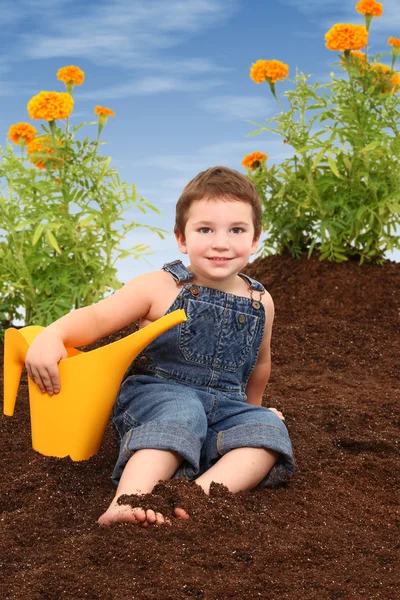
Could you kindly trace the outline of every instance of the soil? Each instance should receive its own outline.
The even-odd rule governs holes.
[[[299,470],[286,486],[275,489],[260,489],[234,495],[221,485],[214,485],[208,498],[195,484],[177,480],[159,485],[155,495],[172,521],[172,526],[141,528],[129,523],[100,528],[95,522],[114,496],[110,477],[118,449],[109,425],[99,454],[84,462],[44,457],[31,449],[26,374],[22,379],[14,418],[1,416],[1,515],[2,599],[20,600],[187,600],[255,600],[339,600],[343,599],[396,600],[400,597],[396,564],[400,548],[396,525],[399,460],[400,338],[399,334],[400,284],[400,263],[388,262],[383,266],[320,262],[317,256],[296,260],[286,256],[272,256],[252,262],[245,271],[265,285],[274,299],[276,312],[272,340],[272,371],[263,402],[285,412]],[[173,507],[179,504],[189,511],[189,521],[173,518]],[[136,324],[90,347],[101,345],[136,330]]]

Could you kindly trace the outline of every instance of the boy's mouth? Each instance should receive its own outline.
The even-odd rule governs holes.
[[[214,257],[209,257],[208,260],[210,260],[218,262],[225,262],[229,260],[231,260],[231,258]]]

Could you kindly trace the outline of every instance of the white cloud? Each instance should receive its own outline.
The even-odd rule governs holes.
[[[76,4],[73,17],[67,3],[54,3],[53,11],[59,6],[59,14],[52,12],[52,19],[45,15],[43,24],[33,38],[30,34],[22,34],[20,41],[24,47],[22,54],[29,58],[76,57],[89,60],[99,64],[115,64],[124,68],[140,67],[141,62],[163,50],[177,46],[196,34],[222,24],[235,13],[239,5],[237,0],[171,0],[167,2],[160,0],[149,0],[145,3],[141,0],[114,0],[111,4],[103,0],[92,4],[80,5]],[[199,62],[197,68],[206,71],[214,65]],[[21,3],[29,13],[31,3],[26,0]]]
[[[268,139],[262,135],[241,141],[227,141],[200,147],[197,152],[189,155],[177,154],[155,155],[136,160],[135,167],[142,171],[146,169],[157,169],[158,175],[156,185],[140,187],[139,193],[158,206],[174,205],[186,184],[201,171],[216,165],[221,165],[236,169],[244,174],[245,170],[240,164],[245,155],[257,150],[265,152],[269,157],[268,161],[270,165],[280,162],[286,158],[293,155],[293,149],[283,144],[281,139]],[[117,160],[119,166],[130,161]],[[167,172],[167,176],[163,177],[163,172]]]
[[[19,0],[18,3],[7,1],[2,2],[2,22],[16,25],[3,35],[10,55],[0,58],[0,74],[10,71],[10,64],[28,60],[46,60],[54,58],[87,61],[102,67],[111,66],[120,71],[136,70],[135,79],[127,78],[121,84],[115,77],[112,87],[96,90],[88,88],[79,96],[83,99],[116,98],[176,91],[192,92],[208,90],[224,84],[223,75],[234,70],[230,67],[224,67],[212,59],[199,56],[173,56],[173,50],[194,37],[221,26],[233,16],[240,7],[240,0],[171,0],[167,3],[162,0],[121,0],[80,3],[67,0]],[[5,83],[1,95],[11,95],[13,89],[12,84]],[[136,71],[146,71],[146,76],[138,79]],[[32,35],[31,22],[35,22],[35,34]],[[37,13],[40,7],[40,19]]]
[[[23,95],[27,95],[37,93],[33,90],[35,90],[34,84],[30,84],[29,82],[20,82],[9,80],[0,80],[0,97],[14,96]]]
[[[310,20],[314,22],[317,29],[327,31],[336,23],[343,23],[364,24],[364,16],[356,11],[355,7],[357,3],[357,1],[346,3],[335,0],[281,0],[282,4],[294,7],[298,12],[310,17]],[[383,13],[382,17],[373,19],[370,31],[370,38],[372,42],[374,34],[377,33],[380,37],[384,35],[390,35],[397,36],[398,30],[400,26],[400,13],[399,0],[386,0],[382,2],[383,6]],[[300,31],[300,37],[303,37]]]
[[[241,119],[254,119],[255,117],[264,116],[272,112],[276,111],[277,107],[276,101],[267,97],[257,96],[226,96],[218,96],[206,99],[197,105],[199,108],[209,113],[214,114],[222,120]],[[264,90],[267,92],[267,85]]]
[[[229,167],[238,169],[244,156],[255,151],[264,151],[269,157],[270,161],[276,161],[281,160],[293,154],[293,150],[289,150],[288,146],[283,144],[282,139],[268,139],[262,135],[253,137],[248,140],[238,141],[229,141],[221,142],[204,146],[198,149],[197,153],[193,153],[189,155],[170,154],[162,155],[154,155],[136,160],[135,165],[137,168],[142,167],[147,167],[179,173],[182,178],[179,182],[185,181],[184,185],[202,169],[206,169],[213,165],[224,165]],[[160,181],[160,188],[166,182]],[[169,177],[167,181],[172,180]]]
[[[80,93],[80,100],[117,99],[133,96],[157,94],[163,92],[187,92],[200,91],[200,92],[220,86],[225,84],[219,79],[213,79],[197,81],[192,81],[177,77],[159,76],[147,77],[130,82],[100,89]]]

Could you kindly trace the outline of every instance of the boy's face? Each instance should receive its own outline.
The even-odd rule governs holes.
[[[247,265],[250,256],[256,252],[259,238],[254,239],[253,213],[251,205],[239,200],[215,200],[202,199],[193,202],[189,210],[184,236],[178,233],[176,237],[180,251],[189,255],[191,266],[196,270],[197,274],[207,278],[216,279],[228,279],[240,272],[243,267]],[[228,260],[214,260],[220,258]]]

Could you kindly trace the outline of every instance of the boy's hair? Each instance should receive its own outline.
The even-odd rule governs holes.
[[[216,166],[201,172],[190,181],[185,187],[176,205],[176,217],[175,221],[174,232],[184,234],[190,207],[194,201],[203,199],[212,200],[235,200],[245,202],[252,206],[254,231],[254,238],[258,238],[261,234],[262,230],[262,205],[256,189],[254,185],[249,178],[235,170],[221,166]]]

